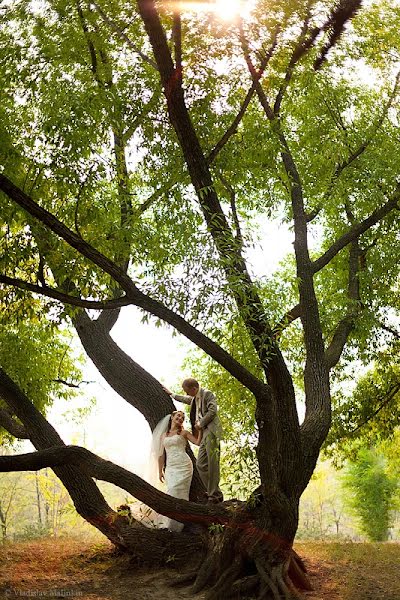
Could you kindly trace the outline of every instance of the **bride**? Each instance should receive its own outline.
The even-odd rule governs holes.
[[[197,437],[183,428],[185,416],[184,412],[177,410],[163,418],[157,425],[153,432],[150,464],[153,472],[150,483],[154,483],[154,471],[158,470],[158,480],[166,483],[166,493],[176,498],[188,500],[193,471],[193,463],[186,451],[187,440],[199,446],[201,439],[201,430],[197,430]],[[179,531],[183,530],[183,524],[172,519],[159,516],[157,527],[166,527],[172,531]]]

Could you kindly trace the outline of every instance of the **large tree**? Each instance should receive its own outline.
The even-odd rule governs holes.
[[[23,391],[1,370],[0,393],[38,450],[31,455],[0,458],[2,470],[39,469],[50,465],[66,485],[79,513],[117,544],[144,559],[161,561],[172,555],[178,560],[192,551],[203,561],[192,574],[195,591],[209,585],[209,599],[260,589],[260,596],[292,598],[296,566],[291,547],[297,530],[299,500],[313,472],[331,421],[330,376],[342,359],[342,365],[378,342],[381,329],[396,312],[393,283],[398,274],[399,254],[396,239],[400,193],[397,119],[398,101],[398,7],[383,1],[363,4],[361,0],[255,1],[251,12],[230,22],[220,21],[211,1],[198,13],[199,3],[140,0],[135,3],[50,0],[41,4],[9,0],[1,35],[1,161],[0,187],[4,224],[2,275],[5,301],[21,290],[60,302],[59,317],[73,324],[89,357],[116,391],[143,414],[152,428],[173,406],[158,382],[123,352],[109,335],[121,308],[129,304],[167,324],[192,341],[236,381],[254,401],[260,483],[246,503],[212,508],[167,497],[125,470],[77,447],[67,447]],[[164,515],[199,524],[206,535],[171,534],[149,530],[110,510],[92,478],[113,482]],[[274,278],[253,274],[247,258],[259,219],[281,219],[294,231],[294,254]],[[299,421],[295,394],[305,399],[305,418]],[[195,478],[192,499],[198,498],[202,484]]]

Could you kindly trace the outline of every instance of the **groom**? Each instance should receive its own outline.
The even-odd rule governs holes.
[[[197,461],[197,468],[202,481],[207,490],[208,502],[213,503],[221,502],[223,498],[222,492],[219,488],[220,468],[220,441],[222,434],[222,427],[217,412],[217,404],[215,396],[212,392],[200,387],[198,381],[193,378],[186,378],[182,384],[182,388],[187,395],[172,394],[168,389],[163,388],[173,399],[190,405],[190,419],[193,428],[202,429],[202,438],[199,449]]]

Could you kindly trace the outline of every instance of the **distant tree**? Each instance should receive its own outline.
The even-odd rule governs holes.
[[[348,501],[359,520],[360,531],[366,535],[370,541],[384,541],[388,539],[389,528],[391,524],[391,512],[395,506],[394,497],[400,478],[395,479],[388,474],[385,467],[385,460],[382,454],[378,454],[375,450],[368,450],[364,449],[359,452],[356,460],[348,465],[343,480],[345,486],[349,492]]]

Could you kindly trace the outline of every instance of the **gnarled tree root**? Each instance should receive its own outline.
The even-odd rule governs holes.
[[[229,598],[244,598],[248,597],[269,600],[298,600],[301,596],[297,589],[311,590],[312,587],[306,574],[306,570],[302,561],[294,551],[285,562],[275,564],[260,552],[255,556],[246,555],[243,549],[232,544],[229,549],[222,548],[220,542],[213,541],[205,558],[199,568],[182,575],[171,582],[173,586],[194,582],[191,592],[197,593],[207,588],[206,600],[225,600]]]

